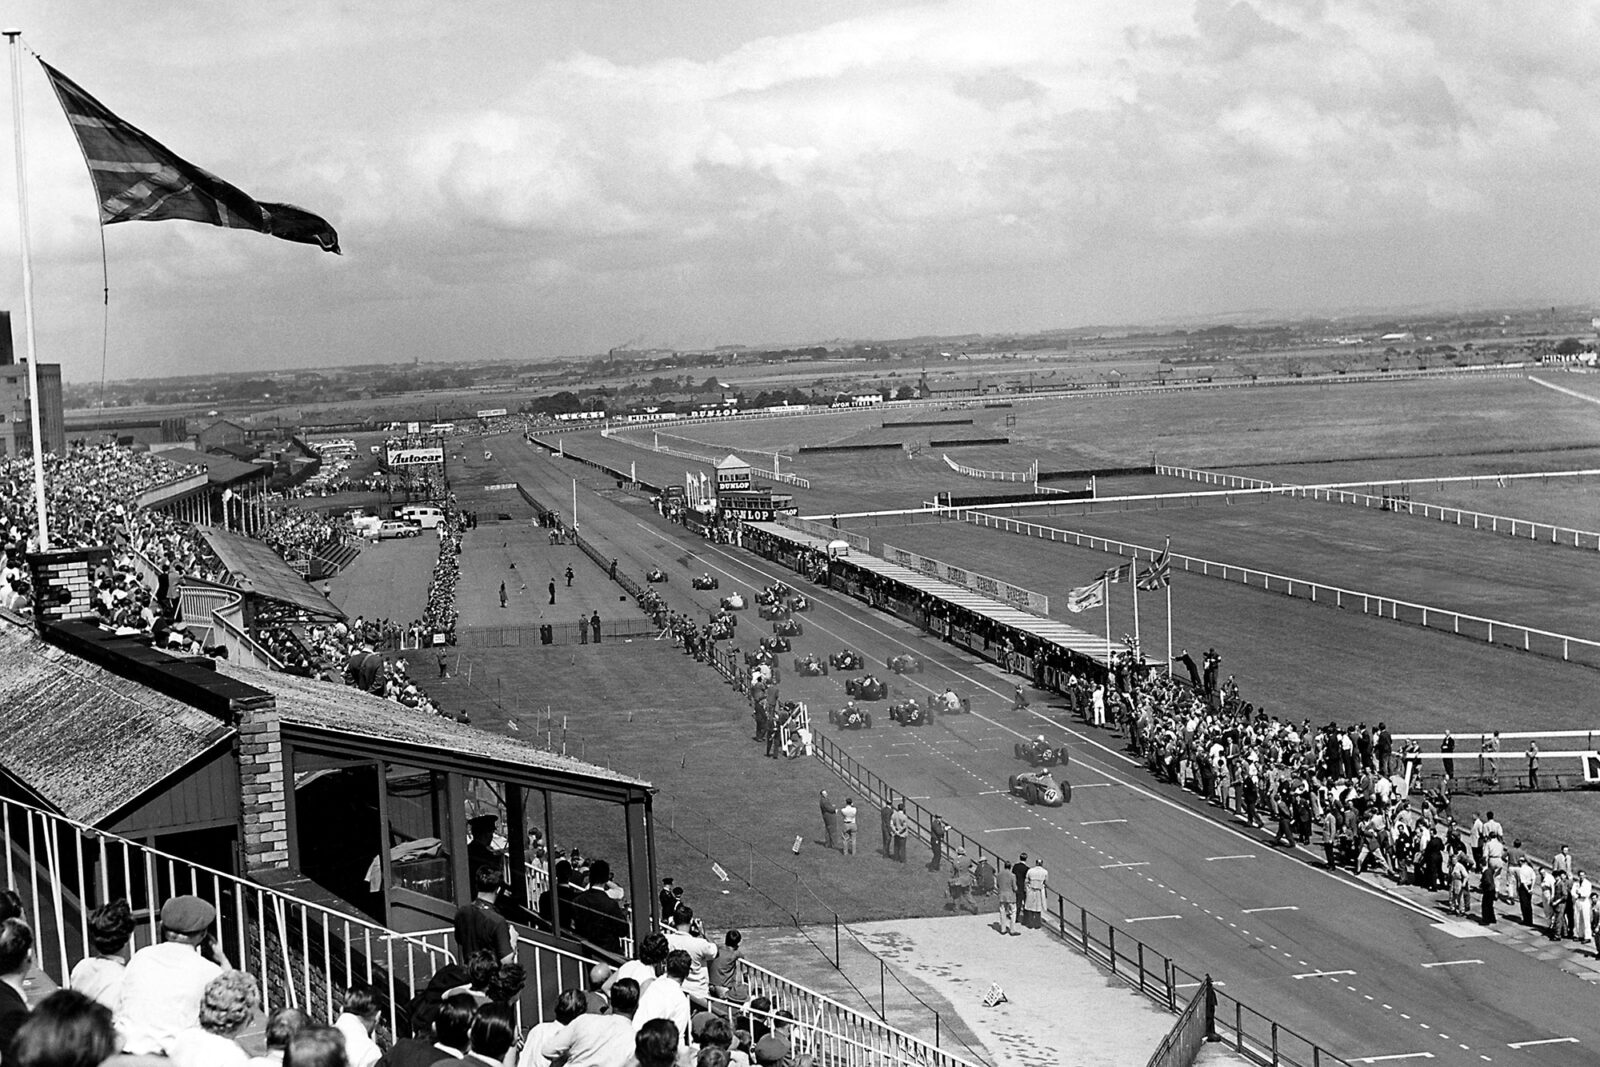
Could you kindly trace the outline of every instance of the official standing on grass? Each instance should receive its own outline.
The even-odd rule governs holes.
[[[891,793],[885,792],[880,809],[880,825],[882,840],[882,852],[887,857],[892,857],[893,853],[891,822],[894,812],[894,806]]]
[[[820,812],[824,829],[826,847],[831,850],[837,850],[838,810],[829,797],[827,789],[822,789],[820,793]]]
[[[911,822],[905,811],[905,805],[902,800],[896,806],[890,820],[889,827],[893,842],[893,857],[897,862],[905,863],[907,839],[911,829]]]
[[[1539,751],[1536,742],[1530,741],[1526,754],[1529,786],[1530,791],[1538,789]]]
[[[934,814],[930,828],[930,840],[932,852],[932,857],[929,866],[930,871],[938,872],[941,868],[944,854],[944,850],[948,835],[948,825],[942,817]]]
[[[856,854],[857,832],[858,828],[857,817],[858,813],[852,798],[847,797],[844,806],[840,809],[839,813],[842,824],[843,838],[843,854],[852,856]]]
[[[1024,925],[1033,928],[1042,928],[1043,924],[1042,916],[1045,908],[1045,890],[1047,886],[1048,873],[1041,859],[1036,859],[1033,866],[1026,875],[1026,894],[1023,906],[1024,914]]]

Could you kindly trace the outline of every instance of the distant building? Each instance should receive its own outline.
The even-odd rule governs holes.
[[[0,311],[0,457],[31,454],[32,439],[27,365],[16,362],[9,311]],[[58,454],[65,451],[66,441],[60,364],[42,364],[38,366],[41,430],[46,451]]]
[[[200,430],[195,437],[196,449],[201,452],[224,451],[226,446],[244,446],[248,436],[246,428],[227,419],[218,419]]]

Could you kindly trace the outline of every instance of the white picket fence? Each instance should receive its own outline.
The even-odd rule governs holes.
[[[1351,611],[1358,606],[1363,614],[1404,622],[1567,661],[1600,666],[1600,642],[1501,620],[1486,618],[1370,592],[1354,590],[1173,552],[1170,558],[1174,568]],[[1145,560],[1155,559],[1160,550],[1095,535],[994,515],[980,508],[941,508],[947,517],[983,527]]]

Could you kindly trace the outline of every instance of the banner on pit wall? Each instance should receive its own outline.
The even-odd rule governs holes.
[[[392,449],[387,452],[388,465],[392,467],[417,465],[440,464],[444,463],[444,450],[438,446],[429,448],[412,448]]]
[[[1049,616],[1049,601],[1047,596],[975,572],[885,544],[882,548],[882,555],[886,560],[962,587],[1023,611],[1040,616]]]
[[[506,408],[494,408],[492,409],[483,409],[475,412],[475,417],[482,419],[507,416],[508,412]]]
[[[417,421],[410,421],[405,424],[405,432],[409,435],[418,435],[421,431],[421,423]]]

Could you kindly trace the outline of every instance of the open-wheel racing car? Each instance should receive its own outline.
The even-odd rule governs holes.
[[[803,627],[798,619],[788,618],[773,623],[773,633],[780,636],[789,637],[797,637],[803,634]]]
[[[1058,807],[1071,800],[1071,785],[1064,780],[1057,782],[1047,770],[1034,770],[1010,775],[1008,782],[1010,795],[1021,797],[1027,804]]]
[[[707,637],[712,641],[729,639],[733,638],[735,627],[734,617],[725,613],[720,613],[711,617],[707,625]]]
[[[888,685],[874,675],[867,675],[859,678],[852,678],[847,680],[845,686],[848,696],[861,700],[881,700],[886,698],[888,694]]]
[[[746,606],[746,602],[744,596],[740,593],[737,592],[721,597],[719,603],[722,609],[730,611],[743,610]]]
[[[832,669],[844,671],[857,671],[866,669],[866,660],[860,653],[850,649],[842,649],[828,655],[828,664]]]
[[[791,594],[787,601],[787,605],[790,610],[797,613],[809,611],[812,605],[810,599],[798,592]]]
[[[791,614],[786,603],[759,603],[758,608],[759,617],[764,620],[780,620],[789,618]]]
[[[890,704],[889,715],[892,721],[898,722],[901,726],[924,726],[932,722],[932,714],[929,708],[915,700],[910,698]]]
[[[692,578],[692,587],[697,590],[714,590],[719,588],[719,578],[708,573],[703,573]]]
[[[830,723],[844,729],[855,729],[872,728],[872,718],[871,714],[850,701],[842,709],[830,710],[828,718]]]
[[[786,638],[778,636],[763,636],[760,641],[760,647],[772,654],[785,653],[792,651],[791,642]]]
[[[908,653],[902,653],[889,657],[886,662],[889,669],[897,674],[918,673],[923,672],[923,663],[919,658]]]
[[[653,584],[668,583],[668,575],[660,567],[650,568],[646,575],[646,579],[648,583]]]
[[[960,697],[948,686],[942,693],[929,698],[929,702],[933,709],[942,714],[952,714],[971,713],[970,700]]]
[[[755,650],[744,653],[744,660],[747,666],[767,665],[771,666],[776,661],[773,653],[763,646]]]
[[[1052,766],[1058,764],[1065,766],[1068,762],[1068,750],[1064,745],[1057,749],[1050,744],[1042,734],[1033,739],[1016,743],[1014,747],[1015,758],[1027,760],[1033,766]]]
[[[794,659],[794,669],[796,674],[800,676],[826,676],[829,671],[829,662],[820,659],[814,654],[808,654]]]
[[[763,605],[782,604],[786,602],[792,591],[786,584],[779,582],[763,588],[756,596],[757,602]]]

